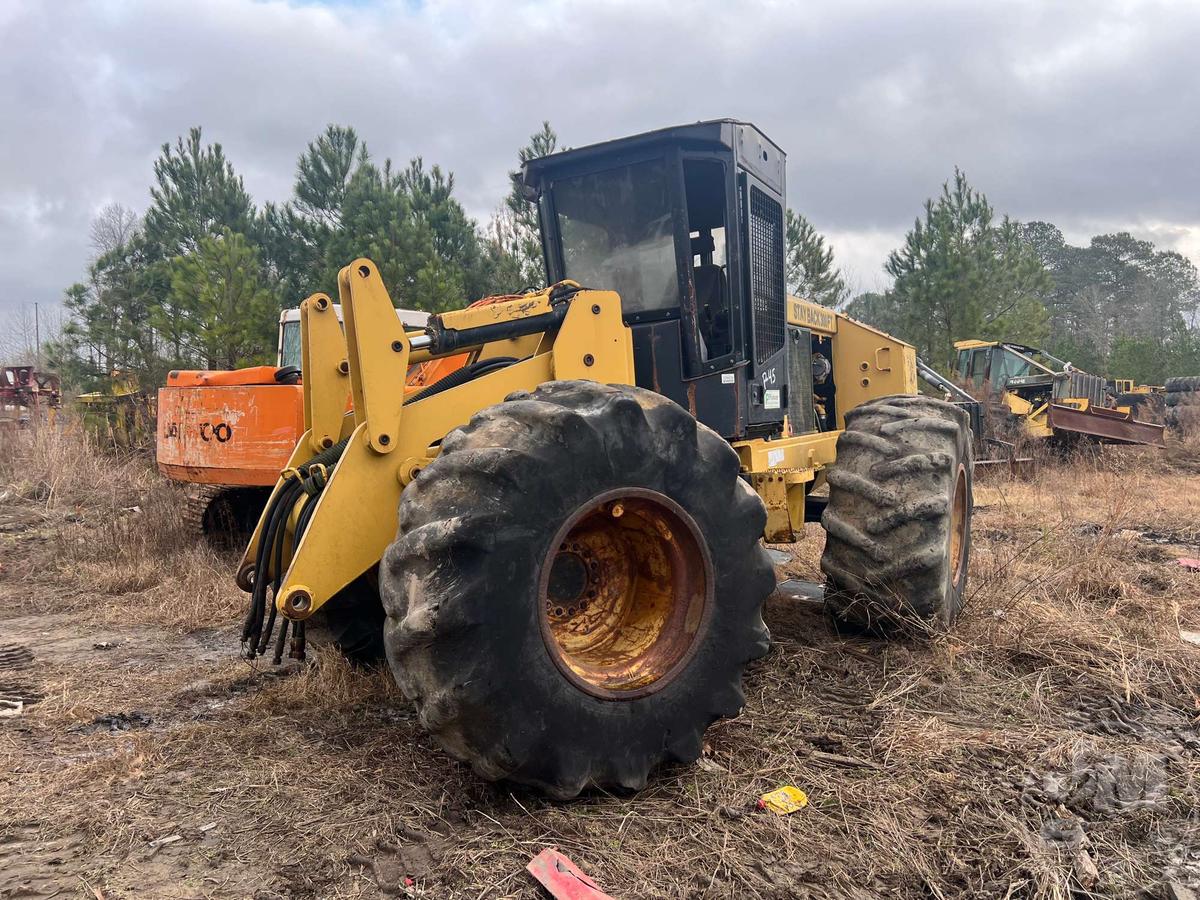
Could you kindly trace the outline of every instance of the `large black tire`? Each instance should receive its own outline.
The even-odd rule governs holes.
[[[1167,379],[1165,383],[1165,390],[1168,394],[1172,393],[1191,392],[1200,391],[1200,376],[1180,376]]]
[[[1200,391],[1181,391],[1169,392],[1164,395],[1164,399],[1166,407],[1194,406],[1200,405]]]
[[[349,660],[358,665],[368,666],[382,660],[385,656],[383,633],[385,616],[374,570],[350,583],[322,606],[310,621],[311,634],[319,641],[328,640]]]
[[[1166,415],[1172,398],[1180,395],[1160,393],[1136,393],[1118,394],[1117,399],[1117,406],[1128,406],[1133,417],[1138,421],[1157,424],[1164,424]],[[1197,398],[1196,402],[1200,403],[1200,393],[1191,395]]]
[[[969,559],[973,477],[972,440],[965,411],[951,404],[925,397],[890,396],[865,403],[846,414],[846,430],[838,440],[836,466],[829,472],[830,500],[822,519],[827,535],[821,566],[827,578],[826,601],[833,614],[848,623],[878,632],[938,629],[954,622],[962,608]]]
[[[574,381],[552,382],[484,410],[444,439],[440,455],[404,490],[399,511],[399,532],[379,567],[387,652],[397,682],[418,707],[421,722],[447,750],[487,779],[510,779],[567,799],[590,786],[644,787],[649,771],[664,761],[691,762],[700,755],[704,730],[717,718],[737,715],[744,702],[740,679],[747,663],[766,654],[769,638],[760,609],[775,585],[772,565],[760,541],[766,512],[759,498],[740,477],[738,457],[725,441],[669,399],[640,388]],[[596,532],[639,544],[657,532],[703,550],[696,566],[672,566],[670,578],[691,579],[685,602],[686,624],[661,645],[670,663],[652,683],[604,681],[606,688],[569,669],[553,631],[577,614],[550,596],[557,579],[575,577],[550,560],[571,557],[577,517],[587,524],[606,510],[626,524],[599,521]],[[633,508],[666,509],[658,497],[681,514],[665,532],[648,529]],[[659,583],[638,563],[598,585]],[[585,592],[597,590],[587,575],[597,558],[579,550]],[[603,621],[601,632],[634,618],[631,612]],[[590,595],[571,588],[567,596],[579,596],[581,618]],[[630,544],[613,558],[637,558]],[[629,494],[627,513],[622,502],[602,497]],[[605,608],[603,589],[590,612]]]

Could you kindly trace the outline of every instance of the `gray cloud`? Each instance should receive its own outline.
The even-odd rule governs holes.
[[[753,120],[789,152],[789,202],[829,234],[855,285],[865,289],[883,286],[882,259],[957,164],[1005,213],[1057,222],[1074,238],[1124,227],[1200,258],[1200,83],[1194,60],[1200,40],[1200,5],[1084,0],[1063,3],[848,0],[838,4],[636,2],[495,4],[466,2],[326,5],[220,0],[197,4],[167,2],[81,3],[10,0],[0,7],[0,120],[8,125],[0,147],[0,314],[23,302],[52,302],[86,270],[88,220],[112,199],[144,210],[157,149],[196,123],[222,144],[258,202],[287,198],[297,153],[328,121],[355,125],[376,156],[401,160],[419,154],[454,171],[462,200],[481,219],[498,204],[517,148],[545,117],[572,146],[698,118],[730,115]]]

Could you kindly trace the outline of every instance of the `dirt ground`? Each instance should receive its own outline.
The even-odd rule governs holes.
[[[995,475],[977,484],[970,601],[959,627],[929,642],[890,642],[836,633],[817,603],[782,590],[768,602],[772,652],[748,671],[744,713],[712,727],[698,764],[661,770],[637,796],[594,793],[565,804],[520,789],[481,782],[428,739],[387,673],[354,670],[320,647],[308,665],[278,668],[239,658],[237,634],[244,599],[232,585],[232,561],[188,539],[177,525],[181,496],[160,481],[145,457],[114,459],[91,452],[75,437],[45,430],[0,445],[0,887],[3,897],[540,897],[524,866],[543,847],[557,846],[614,897],[1187,897],[1200,883],[1200,636],[1200,576],[1176,561],[1200,555],[1200,450],[1178,445],[1163,453],[1116,449],[1070,465],[1047,460],[1030,483]],[[811,525],[803,542],[781,549],[780,578],[817,579],[822,532]],[[754,808],[760,793],[789,783],[808,792],[809,806],[785,818]]]

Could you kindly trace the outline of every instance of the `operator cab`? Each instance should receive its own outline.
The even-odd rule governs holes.
[[[569,278],[588,288],[614,290],[620,295],[625,322],[632,329],[636,384],[670,397],[728,439],[779,435],[787,412],[788,365],[785,357],[784,152],[753,125],[731,120],[717,120],[660,130],[527,161],[521,174],[530,199],[538,203],[548,284]],[[798,403],[811,395],[811,384],[802,389]]]
[[[957,355],[954,369],[960,383],[998,398],[1009,391],[1036,406],[1052,401],[1060,402],[1086,400],[1093,406],[1113,407],[1117,404],[1114,388],[1102,378],[1079,370],[1041,349],[1020,344],[976,341],[961,341],[956,343]]]
[[[301,368],[302,362],[301,332],[300,328],[301,316],[299,307],[292,307],[282,311],[279,318],[279,329],[277,347],[277,367],[281,368],[290,367]],[[418,331],[424,329],[428,323],[430,315],[427,311],[401,308],[397,308],[396,313],[406,331]],[[333,308],[339,324],[343,324],[343,316],[340,304],[334,303]]]
[[[972,386],[977,390],[987,388],[992,395],[998,395],[1011,385],[1029,386],[1035,384],[1053,385],[1056,373],[1068,371],[1068,364],[1039,349],[1018,344],[974,341],[961,341],[956,343],[957,354],[955,368],[958,379],[964,386]]]

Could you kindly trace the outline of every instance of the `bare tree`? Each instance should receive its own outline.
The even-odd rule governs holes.
[[[39,337],[43,345],[58,338],[63,326],[63,311],[60,307],[41,305],[36,312],[33,303],[23,303],[0,319],[0,365],[36,365],[38,357],[37,344]]]
[[[139,218],[132,210],[117,201],[106,205],[94,219],[90,228],[90,241],[95,259],[128,243],[138,231],[140,223]]]

